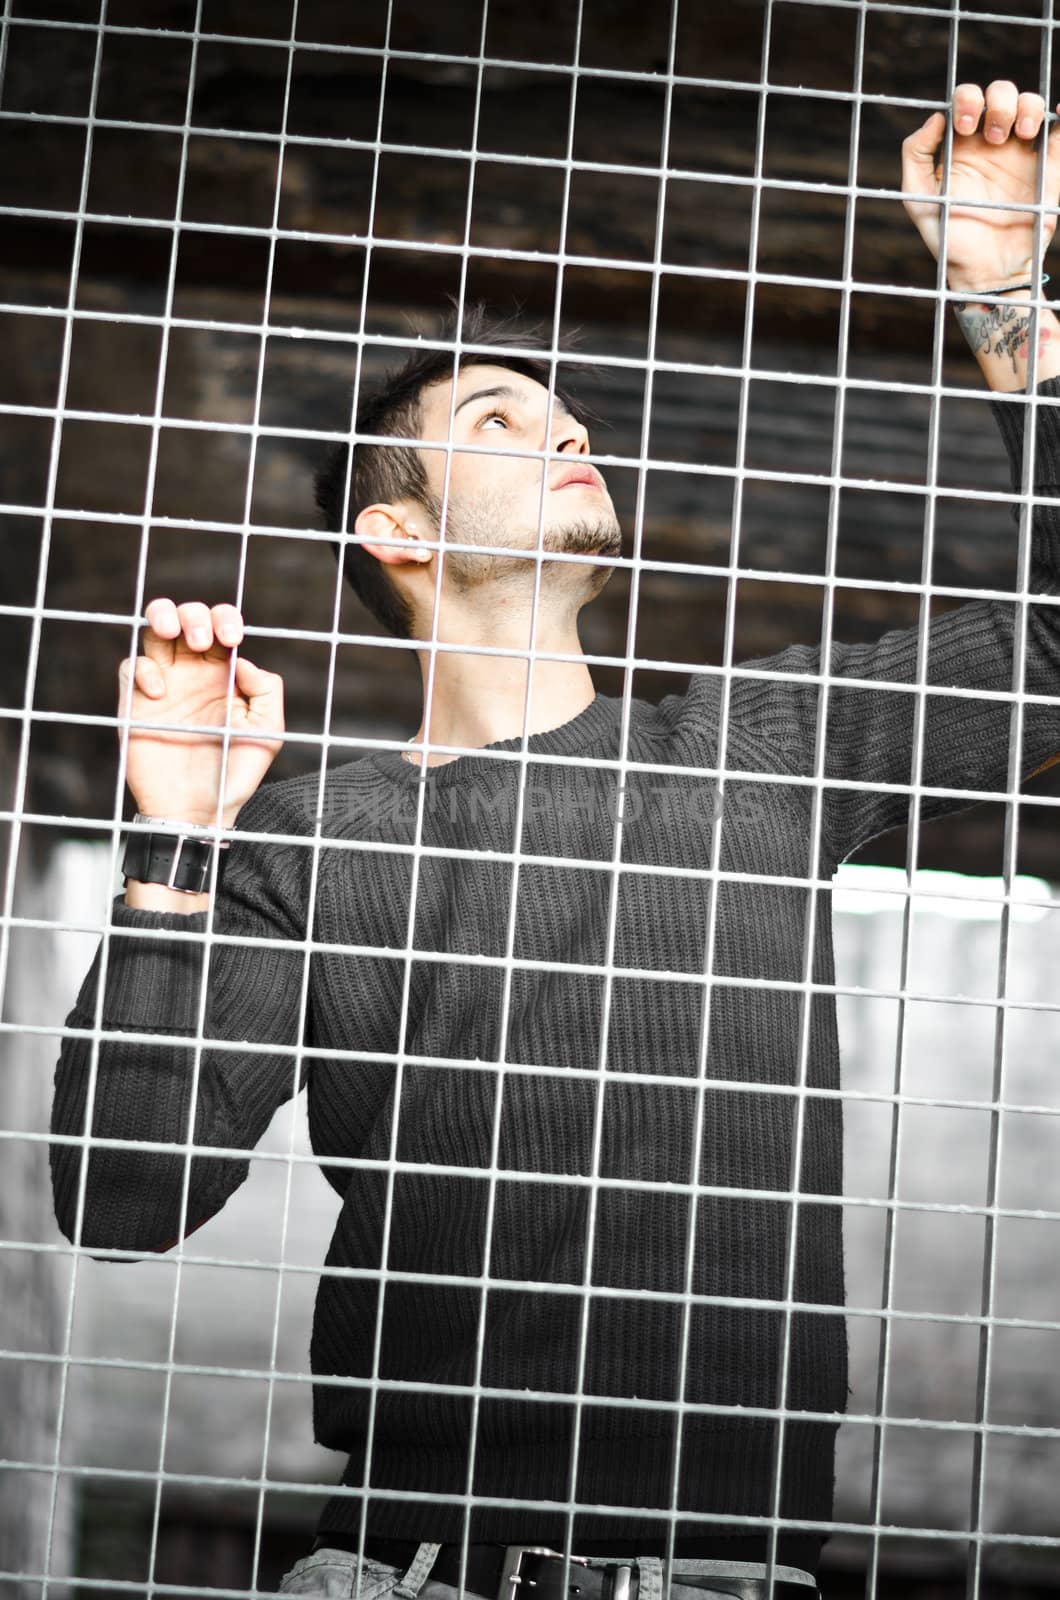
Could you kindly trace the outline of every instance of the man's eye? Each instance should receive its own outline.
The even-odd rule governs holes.
[[[480,423],[480,427],[485,428],[498,422],[505,428],[509,428],[511,420],[509,414],[503,411],[497,410],[486,414],[482,419]]]

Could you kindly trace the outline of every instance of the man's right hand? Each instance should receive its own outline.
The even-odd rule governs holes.
[[[243,641],[243,618],[233,605],[178,604],[161,597],[148,603],[141,653],[131,674],[128,658],[119,666],[119,716],[131,714],[131,727],[118,729],[120,739],[128,734],[126,779],[141,813],[210,827],[219,820],[227,828],[261,782],[282,743],[284,720],[282,677],[258,668],[242,655],[236,657],[233,691],[229,699],[231,652]],[[219,804],[224,729],[227,725],[235,736],[229,739],[223,801]],[[216,726],[218,734],[201,730]]]

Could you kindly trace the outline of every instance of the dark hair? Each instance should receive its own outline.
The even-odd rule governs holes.
[[[386,374],[381,382],[361,392],[354,428],[353,457],[345,531],[352,529],[359,511],[367,505],[413,499],[430,509],[431,497],[422,458],[414,446],[357,443],[362,435],[391,435],[398,439],[419,437],[422,426],[421,404],[423,389],[452,377],[456,349],[413,351],[401,367]],[[507,345],[539,351],[545,345],[538,328],[522,326],[518,317],[492,318],[483,304],[468,306],[461,322],[456,309],[443,320],[436,338],[455,347],[458,327],[460,344],[484,349],[460,349],[459,369],[475,365],[499,365],[548,386],[552,364],[546,356],[523,355],[491,357],[490,348]],[[411,638],[414,622],[408,604],[390,578],[386,567],[359,543],[333,544],[346,578],[365,605],[392,635]],[[342,443],[333,450],[315,477],[315,497],[329,530],[342,531],[350,446]],[[574,416],[584,421],[588,414],[569,391],[556,383],[554,392]]]

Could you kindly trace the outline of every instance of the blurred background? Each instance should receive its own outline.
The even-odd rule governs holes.
[[[631,635],[629,568],[618,571],[582,623],[599,690],[622,693],[628,637],[639,661],[632,692],[651,701],[684,686],[688,670],[818,641],[826,607],[838,637],[857,641],[917,620],[921,597],[900,586],[931,582],[933,616],[976,589],[1011,590],[1018,578],[1005,457],[972,358],[929,294],[936,272],[897,198],[899,142],[962,79],[1041,85],[1043,29],[1033,0],[941,10],[757,0],[680,7],[669,83],[671,10],[604,0],[425,7],[412,0],[151,0],[7,0],[0,99],[0,799],[5,869],[0,1056],[0,1458],[0,1588],[29,1597],[52,1532],[52,1572],[107,1583],[270,1588],[302,1552],[339,1460],[311,1444],[306,1370],[314,1280],[333,1222],[332,1195],[306,1157],[301,1106],[279,1116],[242,1192],[196,1239],[192,1261],[72,1267],[51,1217],[45,1139],[56,1039],[107,915],[114,829],[132,809],[117,787],[115,672],[149,596],[240,601],[260,663],[285,675],[291,734],[272,775],[308,770],[354,757],[363,738],[406,738],[418,723],[416,660],[344,594],[335,634],[336,566],[313,506],[312,473],[349,422],[354,379],[377,375],[460,294],[579,335],[595,370],[578,380],[633,555],[637,489],[643,477],[642,575]],[[855,1529],[880,1518],[878,1594],[959,1593],[973,1514],[989,1534],[981,1593],[1014,1596],[1060,1585],[1060,1538],[1060,1291],[1056,1288],[1060,1104],[1056,1082],[1060,767],[1025,785],[1007,851],[1005,802],[875,842],[841,876],[837,944],[841,999],[848,1105],[848,1279],[855,1418],[842,1428],[839,1519]],[[872,1537],[848,1530],[828,1546],[828,1593],[861,1593]],[[997,900],[1004,868],[1015,870],[1016,909],[1004,925]],[[974,1469],[974,1424],[989,1423],[981,1479]],[[900,1200],[887,1273],[886,1201]],[[984,1275],[996,1324],[981,1336]],[[906,927],[903,866],[918,892]],[[906,1096],[895,1128],[896,1062]],[[1003,1216],[987,1216],[993,1175]]]

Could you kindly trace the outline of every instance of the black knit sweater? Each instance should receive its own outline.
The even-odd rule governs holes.
[[[327,775],[265,785],[243,809],[213,912],[201,1053],[181,1041],[198,1029],[207,918],[112,907],[98,1068],[84,1037],[63,1039],[52,1128],[61,1135],[92,1134],[119,1144],[91,1150],[80,1226],[81,1144],[52,1146],[55,1205],[62,1231],[95,1252],[160,1250],[225,1203],[276,1108],[307,1078],[312,1146],[343,1202],[318,1293],[311,1348],[316,1438],[350,1457],[342,1484],[371,1487],[368,1527],[377,1537],[458,1539],[470,1493],[473,1539],[563,1542],[567,1500],[580,1504],[575,1540],[658,1546],[675,1506],[682,1536],[736,1534],[733,1518],[770,1516],[778,1403],[785,1407],[781,1515],[809,1529],[831,1517],[834,1432],[847,1395],[841,1227],[841,1116],[829,892],[812,892],[861,841],[907,821],[916,742],[918,645],[916,629],[833,650],[825,702],[818,651],[800,646],[744,667],[727,682],[709,669],[658,705],[630,704],[625,773],[620,772],[622,701],[600,696],[564,726],[530,737],[521,832],[516,832],[521,740],[508,739],[434,769],[422,793],[422,857],[414,859],[419,772],[395,751],[376,751]],[[937,817],[969,803],[962,791],[1007,790],[1014,605],[982,601],[933,620],[925,678],[921,816]],[[1024,689],[1038,696],[1060,691],[1060,607],[1028,607]],[[1019,768],[1027,774],[1060,749],[1060,705],[1027,703]],[[1032,591],[1060,593],[1060,518],[1052,505],[1037,510]],[[1060,494],[1060,410],[1039,407],[1038,492]],[[356,1531],[362,1499],[341,1492],[324,1511],[323,1529]],[[96,1024],[98,954],[67,1024],[74,1031]],[[994,405],[1018,478],[1023,405]],[[626,815],[614,874],[616,790],[624,775]],[[809,1566],[818,1542],[805,1534],[781,1551]],[[182,1144],[193,1122],[195,1148],[185,1212]],[[1015,537],[1000,507],[998,539]],[[1003,697],[942,693],[954,685]]]

